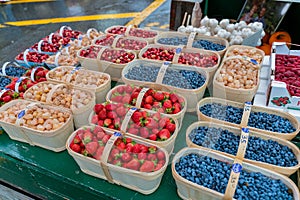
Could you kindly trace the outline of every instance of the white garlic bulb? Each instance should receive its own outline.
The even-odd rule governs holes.
[[[229,23],[229,19],[222,19],[219,24],[221,28],[225,29]]]
[[[218,25],[213,29],[213,33],[215,34],[219,33],[217,32],[222,28],[220,27],[222,26]]]
[[[232,32],[234,29],[235,31],[235,25],[233,24],[228,24],[226,27],[226,29],[227,31]]]
[[[214,19],[210,19],[209,22],[209,27],[213,28],[217,27],[218,23],[218,20]]]
[[[201,21],[201,23],[200,21],[201,26],[208,26],[209,24],[209,19],[206,15]]]

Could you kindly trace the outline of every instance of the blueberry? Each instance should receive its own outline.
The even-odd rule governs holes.
[[[5,86],[6,86],[11,83],[11,79],[9,79],[9,78],[4,76],[0,76],[0,88],[1,90],[5,88]]]
[[[16,77],[20,77],[25,74],[26,70],[20,67],[12,65],[11,66],[10,64],[6,66],[5,71],[6,75],[9,76]]]

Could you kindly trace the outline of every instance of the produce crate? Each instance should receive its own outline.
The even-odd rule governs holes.
[[[37,66],[41,66],[44,65],[45,61],[50,57],[48,56],[50,55],[36,52],[30,52],[29,48],[28,50],[27,48],[26,50],[15,57],[15,61],[20,65],[24,67],[29,68]],[[35,58],[36,57],[39,59],[38,62],[34,62],[34,61],[30,59],[30,54],[35,54]],[[28,58],[29,56],[29,60]]]
[[[172,174],[177,186],[177,191],[179,196],[183,199],[197,199],[201,196],[201,199],[224,199],[224,194],[208,188],[202,185],[197,184],[184,178],[178,174],[175,168],[175,164],[183,157],[190,154],[195,154],[201,156],[199,157],[206,156],[215,159],[223,163],[226,163],[231,165],[234,163],[234,159],[218,153],[203,149],[189,148],[184,148],[176,154],[172,162]],[[283,182],[289,189],[293,195],[293,199],[300,199],[299,191],[297,187],[294,182],[285,176],[280,174],[261,167],[255,166],[251,164],[247,163],[242,163],[242,169],[238,170],[238,168],[232,169],[238,171],[235,173],[240,173],[240,171],[252,172],[259,173],[265,176],[275,180],[279,180]],[[264,187],[263,185],[260,187]]]
[[[65,145],[66,141],[69,136],[74,130],[73,117],[70,111],[66,109],[54,106],[47,105],[38,103],[33,103],[30,101],[22,100],[18,99],[7,103],[0,108],[0,115],[1,117],[0,124],[5,131],[11,139],[27,143],[34,146],[38,146],[55,152],[59,152],[65,150]],[[40,108],[42,109],[47,108],[53,112],[58,111],[61,113],[63,113],[62,116],[67,117],[67,121],[60,127],[53,130],[42,129],[33,128],[29,126],[24,124],[24,116],[26,119],[26,113],[33,109],[37,109]],[[15,109],[15,116],[12,116],[11,122],[5,121],[3,117],[6,113],[9,108]],[[17,104],[23,104],[23,108],[18,111]]]
[[[127,36],[131,36],[135,37],[142,38],[148,41],[149,44],[153,43],[154,41],[155,36],[158,35],[158,31],[152,30],[148,30],[141,28],[137,28],[130,25],[131,26],[121,26],[115,25],[117,26],[112,26],[107,28],[105,31],[106,34],[123,35]],[[114,30],[116,31],[113,31]]]
[[[94,133],[96,128],[92,126],[84,126],[71,134],[67,141],[66,146],[68,152],[75,160],[83,172],[92,176],[100,178],[109,181],[110,183],[117,184],[136,191],[146,195],[154,192],[159,186],[163,175],[167,167],[169,160],[168,154],[164,149],[154,145],[141,140],[136,139],[126,135],[124,137],[119,133],[105,128],[101,128],[104,133],[111,136],[107,142],[103,142],[104,138],[100,139],[96,139],[105,146],[98,147],[97,153],[102,147],[102,151],[99,156],[98,153],[92,157],[91,155],[88,157],[74,151],[72,149],[70,146],[74,145],[74,139],[76,135],[79,131],[83,131],[87,129],[94,129],[93,131]],[[117,149],[125,154],[124,150],[117,146],[117,142],[123,139],[127,140],[129,139],[134,141],[138,144],[157,149],[155,153],[145,152],[147,158],[150,154],[157,155],[156,152],[160,151],[163,155],[164,161],[160,168],[154,171],[150,167],[147,171],[143,165],[139,166],[134,170],[131,166],[132,160],[136,160],[134,158],[127,163],[122,161],[121,165],[121,158],[119,163],[113,164],[113,158],[110,158],[113,151]],[[138,153],[131,152],[127,152],[127,156],[134,157],[134,156],[138,158]],[[92,149],[87,147],[91,143],[86,143],[85,149]],[[145,158],[144,163],[148,162],[153,162]],[[140,165],[139,161],[137,161],[137,165]],[[83,137],[84,140],[84,134]]]
[[[152,88],[135,86],[129,85],[118,85],[112,89],[107,93],[106,100],[110,102],[121,103],[125,103],[135,107],[159,112],[166,116],[171,117],[177,119],[179,126],[178,130],[180,130],[182,123],[187,107],[187,102],[186,98],[178,94],[171,91],[165,91],[153,90]],[[175,104],[179,105],[181,109],[174,108]],[[168,103],[171,103],[171,105],[165,105],[166,106],[170,106],[169,108],[163,106]],[[164,103],[168,98],[171,102]],[[157,93],[158,95],[157,99],[155,98]],[[131,95],[129,99],[128,95]],[[159,104],[155,104],[156,101]],[[148,95],[150,98],[147,99]],[[163,100],[158,100],[160,98]],[[147,106],[152,106],[150,107]]]
[[[221,98],[233,101],[242,102],[251,101],[255,95],[258,89],[260,81],[260,66],[255,63],[257,62],[252,62],[249,58],[237,56],[233,57],[234,56],[223,59],[223,60],[218,70],[217,70],[213,79],[213,97]],[[237,79],[238,75],[241,78]]]
[[[179,125],[177,119],[171,117],[167,117],[158,112],[151,111],[144,109],[138,109],[134,107],[129,107],[125,104],[121,103],[109,103],[108,102],[101,104],[96,104],[94,108],[90,115],[89,120],[90,125],[97,125],[111,129],[113,131],[119,131],[131,137],[147,142],[165,149],[170,155],[173,151],[176,138],[179,131]],[[123,109],[123,111],[119,111],[119,109]]]
[[[105,73],[92,71],[82,68],[78,68],[70,66],[60,66],[60,67],[53,69],[47,73],[46,77],[48,81],[67,84],[77,88],[77,87],[85,89],[95,93],[96,101],[96,103],[102,103],[105,101],[105,97],[108,91],[110,90],[111,86],[111,80],[110,75]],[[91,78],[94,77],[94,79]]]
[[[280,173],[284,175],[289,176],[296,172],[300,165],[300,151],[298,147],[294,144],[288,141],[275,137],[269,136],[265,134],[262,134],[258,132],[250,131],[248,136],[259,138],[266,141],[274,141],[282,145],[287,147],[292,150],[297,159],[298,164],[294,166],[286,167],[268,163],[266,162],[258,161],[247,158],[244,157],[244,162],[246,162],[275,172]],[[186,142],[188,147],[204,149],[222,154],[228,157],[235,158],[235,155],[228,153],[216,150],[211,146],[205,146],[199,145],[194,143],[191,138],[196,138],[192,135],[192,131],[200,127],[206,127],[219,129],[228,131],[232,133],[236,136],[241,136],[241,129],[236,127],[226,125],[212,122],[203,121],[199,122],[196,122],[190,125],[186,131]],[[207,141],[212,142],[211,138],[216,137],[221,138],[221,135],[217,136],[215,132],[207,132],[205,138],[206,138],[203,143]],[[246,152],[249,147],[250,140],[248,138],[248,146]],[[214,145],[213,142],[209,144]],[[277,154],[273,156],[276,158]],[[281,161],[277,159],[279,163]],[[280,150],[276,151],[276,153]]]
[[[282,111],[264,107],[252,105],[251,113],[261,112],[281,117],[284,119],[287,119],[290,123],[295,129],[295,131],[288,133],[281,133],[268,130],[261,129],[249,126],[248,124],[248,127],[251,131],[278,137],[279,138],[287,140],[291,140],[298,134],[300,129],[300,125],[297,119],[292,115],[288,113]],[[197,105],[197,111],[198,119],[201,121],[209,121],[222,124],[229,125],[227,126],[241,127],[240,124],[233,123],[208,116],[204,114],[200,111],[200,107],[201,107],[208,104],[216,103],[227,107],[229,106],[240,109],[243,109],[244,106],[243,103],[226,100],[212,97],[211,97],[200,100]],[[222,116],[223,113],[224,115],[225,108],[219,112],[223,112],[218,114],[218,116]],[[225,113],[226,117],[228,114]],[[236,112],[235,115],[236,117]]]
[[[56,106],[63,107],[67,109],[70,109],[73,114],[74,124],[76,128],[78,128],[89,123],[88,118],[95,104],[95,95],[91,91],[78,88],[71,87],[67,85],[61,83],[59,84],[54,82],[46,81],[37,84],[27,90],[24,94],[24,99],[28,100],[33,101],[41,102],[46,104]]]
[[[185,65],[191,67],[197,67],[202,69],[207,72],[208,72],[209,76],[209,80],[208,85],[211,83],[215,73],[217,70],[221,61],[220,55],[216,52],[199,49],[193,48],[183,48],[183,46],[176,47],[172,47],[164,45],[162,45],[153,44],[147,46],[140,51],[139,55],[139,59],[148,60],[157,60],[161,62],[169,61],[173,63],[174,64],[178,64]],[[157,54],[153,54],[154,57],[150,59],[148,58],[144,58],[144,53],[151,50],[151,48],[158,49],[162,51],[163,53],[156,58]]]
[[[200,68],[188,67],[184,65],[174,64],[170,64],[171,66],[166,70],[162,67],[162,63],[157,61],[136,60],[126,65],[122,72],[122,79],[124,83],[130,85],[130,84],[140,86],[145,86],[161,90],[163,88],[167,91],[172,91],[183,96],[187,99],[187,112],[194,112],[196,109],[196,105],[199,100],[203,97],[207,86],[209,77],[207,72]],[[172,85],[164,83],[165,78],[163,78],[167,76],[162,72],[167,73],[174,71],[174,73],[182,70],[193,73],[205,78],[205,82],[201,85],[193,86],[194,83],[188,83],[188,77],[186,80],[182,74],[183,79],[182,82],[188,84],[185,86],[175,86],[175,80]],[[154,69],[154,67],[163,73],[158,72],[158,75],[154,78],[153,82],[143,80],[131,79],[127,78],[129,71],[141,66],[149,67]],[[143,75],[149,77],[147,73]],[[181,81],[177,79],[176,81]],[[184,87],[186,88],[179,88]]]
[[[187,45],[187,48],[192,48],[203,49],[217,52],[220,56],[222,58],[225,53],[226,52],[229,45],[228,41],[226,39],[218,37],[208,36],[200,34],[194,33],[187,34],[173,31],[169,31],[171,32],[161,32],[155,37],[154,44],[165,45],[169,45],[160,41],[162,39],[174,39],[178,38],[179,40],[185,38],[186,38],[186,42],[183,43],[183,41],[173,45],[171,43],[170,45],[173,46],[183,45]],[[196,47],[196,46],[192,44],[195,42],[201,42],[199,41],[204,40],[214,44],[220,45],[224,45],[224,49],[220,50],[215,50],[207,46]]]

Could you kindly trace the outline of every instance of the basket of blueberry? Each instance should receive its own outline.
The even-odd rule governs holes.
[[[198,68],[187,67],[183,65],[174,64],[157,62],[158,61],[135,60],[125,66],[125,68],[122,71],[122,81],[129,85],[132,84],[132,85],[152,87],[156,89],[161,89],[161,87],[166,87],[169,91],[173,91],[183,96],[187,99],[187,112],[194,112],[196,109],[196,105],[199,100],[203,97],[206,87],[208,83],[208,73],[202,69]],[[167,68],[162,67],[167,65]]]
[[[183,199],[210,199],[223,199],[227,187],[231,172],[239,173],[239,176],[233,199],[272,199],[297,200],[300,198],[298,189],[296,185],[292,180],[285,176],[267,169],[247,163],[243,163],[237,168],[233,165],[234,159],[207,149],[184,148],[176,154],[172,162],[172,174],[177,186],[178,195]]]
[[[300,151],[297,146],[289,141],[256,132],[250,131],[249,132],[248,142],[244,159],[244,161],[288,176],[296,172],[300,165]],[[189,147],[199,148],[203,148],[217,152],[230,157],[234,158],[238,151],[239,143],[241,136],[241,129],[239,128],[217,123],[201,121],[203,122],[195,122],[189,126],[186,132],[186,142]]]
[[[251,112],[249,117],[248,126],[251,131],[259,132],[260,133],[278,137],[282,139],[291,140],[297,135],[300,130],[300,125],[296,117],[286,112],[281,111],[263,107],[259,106],[252,106]],[[224,124],[231,126],[240,127],[243,111],[244,104],[242,103],[216,98],[211,97],[200,100],[197,105],[197,113],[199,121],[209,121]]]
[[[220,56],[224,55],[229,45],[228,41],[226,39],[218,37],[215,37],[203,35],[198,34],[193,37],[192,35],[188,35],[184,33],[176,32],[160,32],[156,37],[154,41],[155,44],[166,45],[176,46],[181,45],[186,45],[190,44],[192,48],[202,49],[217,52]]]
[[[19,77],[23,76],[26,72],[27,70],[26,68],[19,65],[15,62],[5,62],[3,65],[0,73],[5,76],[15,77]]]

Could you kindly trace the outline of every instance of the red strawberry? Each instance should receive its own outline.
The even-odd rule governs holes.
[[[8,102],[12,100],[12,97],[10,96],[6,96],[2,98],[3,102],[6,102],[4,103]]]
[[[100,146],[96,151],[95,155],[93,157],[98,160],[101,160],[101,156],[102,156],[104,150],[104,146]]]
[[[106,111],[107,110],[103,109],[98,113],[98,118],[102,120],[105,120],[107,118]]]
[[[143,160],[147,159],[147,153],[141,152],[142,153],[138,153],[138,160]]]
[[[142,113],[138,111],[137,111],[135,112],[134,112],[131,118],[133,121],[133,122],[137,123],[141,121],[143,116],[142,117]]]
[[[132,160],[128,162],[126,166],[127,166],[128,169],[137,170],[135,171],[139,170],[140,166],[140,162],[136,159],[132,159]]]
[[[158,128],[159,125],[158,124],[153,118],[149,117],[148,117],[145,122],[145,126],[150,129],[154,129]]]
[[[156,154],[156,155],[159,161],[160,160],[165,160],[165,156],[164,152],[160,151],[159,150]]]
[[[105,106],[101,104],[97,104],[94,106],[94,110],[97,115],[104,107]]]
[[[140,136],[144,138],[148,138],[149,136],[149,132],[148,128],[144,127],[141,127],[140,130]]]
[[[108,113],[107,111],[107,116],[108,118],[113,119],[117,118],[117,113],[114,111],[109,111]]]
[[[147,96],[145,99],[145,103],[148,104],[152,105],[153,103],[153,97],[151,96]]]
[[[158,164],[161,164],[163,165],[167,162],[165,160],[160,160],[159,159]]]
[[[97,124],[99,126],[104,126],[104,120],[99,120]]]
[[[104,121],[104,127],[108,127],[112,124],[112,120],[108,118],[107,117]]]
[[[106,135],[102,138],[102,141],[105,145],[109,139],[110,139],[111,135]]]
[[[118,117],[114,119],[113,122],[115,128],[118,129],[119,129],[121,125],[121,121],[119,117]]]
[[[138,97],[139,93],[138,91],[134,91],[131,95],[131,99],[136,99]]]
[[[172,103],[174,103],[178,101],[178,96],[176,94],[172,93],[170,95],[170,99]]]
[[[85,145],[85,147],[89,154],[93,155],[96,151],[98,147],[98,142],[91,141],[93,142],[89,142],[89,143]]]
[[[166,129],[168,129],[170,133],[173,133],[175,131],[176,127],[176,125],[170,122],[171,123],[167,123],[166,125]]]
[[[116,91],[120,94],[122,94],[124,92],[125,86],[120,86],[116,88]]]
[[[98,131],[100,132],[97,132],[96,136],[98,140],[102,140],[105,135],[107,135],[102,131]]]
[[[120,155],[119,156],[120,151],[116,148],[115,148],[111,150],[110,155],[111,157],[112,155],[113,159],[117,159]]]
[[[157,101],[153,103],[153,108],[161,108],[162,107],[162,103],[161,102],[157,102]]]
[[[123,151],[126,147],[125,143],[123,142],[122,142],[116,147],[120,150]]]
[[[103,132],[103,131],[102,127],[98,126],[95,126],[93,132],[95,134],[97,134],[99,132]]]
[[[122,153],[121,160],[124,162],[129,162],[132,158],[133,157],[129,154],[131,153]]]
[[[152,106],[149,104],[144,104],[146,105],[142,106],[143,108],[147,109],[152,110]]]
[[[118,166],[122,166],[122,163],[120,159],[116,159],[118,160],[115,160],[111,163],[114,165]]]
[[[83,134],[83,142],[86,144],[92,141],[93,135],[91,132],[87,131]]]
[[[140,153],[141,152],[140,145],[139,144],[135,144],[132,149],[132,152],[135,153]]]
[[[162,101],[164,99],[164,95],[160,92],[155,92],[157,93],[154,93],[153,97],[158,101]]]
[[[108,111],[112,111],[116,109],[117,107],[115,104],[109,103],[105,105],[105,109]]]
[[[115,129],[120,130],[116,128],[115,128],[114,124],[111,123],[111,124],[107,127],[111,129]]]
[[[161,114],[157,112],[153,114],[152,117],[155,121],[159,121],[160,117],[161,119]]]
[[[148,139],[155,141],[157,140],[157,138],[156,134],[151,134]]]
[[[167,108],[171,109],[172,108],[172,104],[171,100],[165,100],[163,104],[163,107],[167,109]]]
[[[132,143],[128,143],[126,146],[126,150],[125,148],[126,152],[131,153],[133,149],[133,145],[134,146]]]
[[[130,138],[124,138],[125,140],[125,142],[127,145],[132,142],[132,139]]]
[[[164,128],[168,121],[169,123],[170,121],[170,119],[166,117],[164,117],[160,119],[159,122],[159,126],[160,128]]]
[[[119,107],[115,110],[118,116],[122,117],[125,116],[126,112],[127,114],[127,109],[125,107],[121,106],[122,107]]]
[[[94,115],[92,118],[91,123],[96,124],[98,123],[98,115]]]
[[[172,110],[172,114],[176,114],[180,112],[182,110],[180,108],[176,107]]]
[[[132,93],[133,89],[133,87],[129,85],[126,85],[124,89],[126,92],[126,93],[130,93],[128,94]]]
[[[163,129],[159,131],[158,135],[161,140],[166,140],[171,137],[171,135],[168,129]]]
[[[72,144],[71,142],[70,147],[73,151],[78,153],[81,152],[81,148],[79,144],[73,143]]]
[[[73,141],[76,145],[77,144],[81,143],[81,139],[78,134],[74,137]]]
[[[159,163],[155,166],[154,172],[155,171],[156,171],[160,170],[163,166],[163,164]]]
[[[143,172],[150,172],[154,171],[155,167],[154,163],[151,161],[146,160],[142,165],[140,168],[140,171]]]
[[[147,159],[152,161],[156,161],[157,160],[157,156],[155,154],[151,153],[147,155]]]
[[[128,133],[130,133],[136,135],[139,133],[139,130],[135,128],[132,127],[128,129]]]
[[[116,102],[122,102],[123,96],[112,96],[111,99],[111,101]]]
[[[148,151],[148,147],[144,145],[140,144],[140,152],[143,153],[147,153]]]
[[[129,104],[131,99],[131,98],[129,94],[127,94],[124,96],[123,97],[121,102],[124,104]]]
[[[157,151],[157,147],[155,146],[150,146],[148,149],[149,152],[153,154],[154,153]]]

